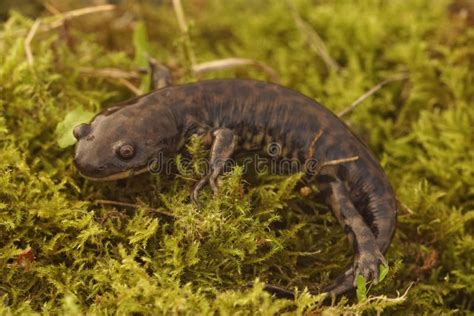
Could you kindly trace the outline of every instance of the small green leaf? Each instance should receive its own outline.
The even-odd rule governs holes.
[[[146,25],[144,21],[140,21],[135,24],[133,35],[133,42],[135,54],[134,62],[138,67],[142,67],[144,68],[148,67],[148,57],[150,54],[150,45]],[[148,91],[150,84],[150,80],[149,76],[145,76],[142,80],[139,88],[143,91]]]
[[[356,293],[358,301],[359,302],[365,301],[367,298],[367,294],[366,283],[364,277],[361,275],[357,275],[356,280],[357,290],[356,288]]]
[[[387,275],[389,271],[389,267],[385,265],[381,264],[379,267],[379,276],[378,281],[379,283],[383,281]]]
[[[68,113],[65,117],[61,122],[57,124],[56,130],[57,140],[59,147],[64,148],[73,145],[76,141],[74,137],[72,132],[75,126],[81,123],[85,123],[90,121],[95,114],[91,112],[84,110],[82,106],[80,106]]]
[[[148,64],[147,55],[149,52],[149,41],[146,26],[144,21],[138,21],[135,25],[133,36],[133,43],[135,52],[135,56],[134,63],[141,67],[146,67]]]

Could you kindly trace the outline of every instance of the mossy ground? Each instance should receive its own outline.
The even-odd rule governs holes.
[[[53,22],[42,6],[32,9],[44,18],[31,44],[32,65],[25,54],[25,40],[35,21],[11,10],[0,29],[0,314],[110,314],[114,313],[257,314],[320,312],[331,314],[377,311],[408,313],[467,313],[474,308],[474,50],[473,12],[468,1],[427,0],[295,1],[295,6],[303,19],[320,35],[336,65],[326,62],[311,46],[315,39],[299,27],[286,1],[196,0],[184,2],[184,10],[190,23],[190,44],[180,32],[171,4],[128,1],[113,12],[104,12],[71,19],[63,27],[41,31]],[[328,306],[302,289],[327,283],[351,261],[351,250],[340,228],[326,207],[299,196],[298,175],[287,177],[242,174],[240,167],[224,177],[222,192],[214,199],[207,188],[202,195],[204,208],[198,211],[187,199],[196,177],[177,177],[144,176],[114,183],[92,183],[79,176],[72,164],[73,148],[60,149],[55,128],[69,112],[81,106],[94,112],[133,95],[118,79],[91,74],[91,69],[113,68],[134,71],[133,24],[138,18],[146,20],[152,55],[172,68],[176,82],[192,82],[190,47],[198,63],[231,56],[258,60],[276,69],[282,83],[318,100],[337,113],[376,84],[396,74],[407,73],[410,79],[386,85],[345,119],[378,156],[400,200],[397,232],[387,257],[392,267],[385,282],[370,289],[367,300],[358,302],[353,296]],[[244,285],[256,278],[300,290],[296,301],[277,299],[262,291],[261,283],[250,289]],[[262,70],[243,66],[237,70],[213,72],[204,78],[234,77],[267,79]],[[66,11],[85,5],[79,1],[50,1],[51,7]],[[93,203],[97,200],[111,200],[138,204],[138,209]],[[194,143],[194,157],[205,155]],[[412,285],[406,296],[401,295]]]

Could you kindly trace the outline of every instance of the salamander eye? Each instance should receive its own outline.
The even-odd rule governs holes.
[[[123,144],[118,148],[117,153],[119,157],[125,160],[128,160],[132,158],[135,154],[135,149],[132,145],[128,144]]]

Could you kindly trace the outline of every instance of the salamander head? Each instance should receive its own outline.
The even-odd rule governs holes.
[[[74,162],[78,170],[84,177],[94,180],[115,180],[146,172],[151,160],[170,156],[175,150],[177,131],[174,120],[167,111],[149,108],[142,108],[124,107],[118,110],[105,112],[96,116],[90,124],[81,124],[75,127],[73,133],[77,141],[75,151]]]

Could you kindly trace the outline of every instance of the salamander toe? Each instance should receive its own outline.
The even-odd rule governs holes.
[[[378,249],[372,252],[366,251],[356,256],[355,260],[354,265],[355,276],[359,275],[363,276],[366,282],[372,282],[376,285],[378,283],[379,273],[379,265],[382,264],[388,266],[387,262],[382,253]]]

